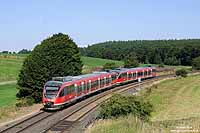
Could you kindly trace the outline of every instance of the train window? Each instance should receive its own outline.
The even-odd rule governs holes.
[[[77,92],[80,93],[82,92],[82,89],[80,85],[77,85]]]
[[[110,77],[110,82],[109,80],[110,84],[112,81],[112,77]]]
[[[132,74],[130,72],[128,75],[128,78],[132,78]]]
[[[71,93],[74,93],[75,91],[73,84],[72,86],[71,84],[70,89]]]
[[[88,81],[87,86],[87,90],[91,89],[90,88],[90,83]]]
[[[87,85],[85,81],[84,88],[86,91],[87,89]]]
[[[98,82],[94,81],[94,86],[97,87],[97,83]]]
[[[100,82],[101,85],[104,85],[104,79],[101,79]]]
[[[156,72],[156,69],[152,69],[153,72]]]
[[[95,81],[96,87],[98,87],[98,80]]]
[[[116,75],[114,74],[111,76],[113,81],[114,80],[116,79]]]
[[[82,81],[81,86],[82,91],[84,91],[84,83]]]
[[[67,87],[65,87],[63,88],[64,92],[64,95],[67,95]]]
[[[106,85],[107,81],[106,83],[107,78],[105,76],[104,81],[104,85]]]
[[[143,74],[140,72],[138,72],[138,76],[141,76]]]
[[[92,88],[96,87],[96,84],[94,80],[91,84]]]
[[[151,75],[151,71],[148,71],[148,75]]]
[[[108,79],[107,77],[107,81],[106,81],[108,85],[110,82],[111,82],[109,77]]]
[[[101,82],[102,81],[98,80],[98,89],[100,87],[101,83]]]
[[[127,73],[122,73],[122,78],[126,78],[127,77]]]
[[[139,75],[137,76],[140,76],[140,72],[136,73]]]
[[[62,89],[59,95],[59,97],[63,97],[64,95],[64,89]]]

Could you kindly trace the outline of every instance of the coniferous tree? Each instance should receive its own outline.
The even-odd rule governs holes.
[[[132,68],[140,66],[139,65],[137,58],[134,54],[130,54],[132,55],[129,55],[125,58],[124,65],[125,68]]]
[[[36,101],[34,102],[40,102],[41,100],[41,96],[43,87],[46,81],[51,80],[52,77],[59,76],[78,75],[81,73],[82,69],[82,62],[80,56],[79,50],[77,46],[73,40],[67,35],[60,33],[59,34],[55,34],[52,36],[42,41],[41,44],[37,45],[27,58],[26,58],[24,62],[21,70],[19,76],[18,83],[17,81],[19,92],[18,90],[17,96],[18,98],[31,97]]]
[[[200,56],[195,58],[194,58],[192,62],[192,68],[198,70],[200,70]]]

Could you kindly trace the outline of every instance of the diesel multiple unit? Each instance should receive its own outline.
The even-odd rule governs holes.
[[[113,70],[106,71],[94,72],[90,74],[86,74],[77,76],[55,77],[52,78],[52,80],[47,82],[44,87],[43,92],[43,99],[42,99],[44,107],[47,109],[53,109],[62,107],[65,105],[92,93],[111,87],[115,86],[115,85],[140,79],[144,79],[151,78],[156,76],[156,69],[153,67],[139,67],[137,68],[121,68]]]

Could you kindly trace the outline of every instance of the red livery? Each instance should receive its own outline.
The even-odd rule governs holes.
[[[53,77],[52,80],[47,82],[44,87],[43,94],[43,99],[42,99],[44,107],[47,109],[53,109],[64,106],[65,105],[92,93],[101,90],[114,86],[114,85],[123,83],[140,79],[144,79],[154,77],[156,76],[155,68],[153,67],[141,67],[137,68],[128,68],[130,69],[122,68],[117,69],[104,72],[106,71],[100,72],[94,72],[90,74],[88,74],[77,76],[57,77]]]

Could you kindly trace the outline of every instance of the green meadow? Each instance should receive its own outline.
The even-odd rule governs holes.
[[[158,133],[162,132],[167,133],[171,130],[179,129],[177,127],[188,127],[188,126],[192,129],[200,129],[200,107],[199,109],[200,101],[200,74],[195,76],[191,76],[184,78],[179,78],[162,81],[162,82],[145,89],[138,94],[143,97],[148,101],[152,103],[154,107],[154,111],[151,118],[149,122],[143,122],[137,119],[131,115],[127,117],[123,117],[116,119],[111,119],[98,121],[94,124],[92,128],[90,128],[88,132],[95,133],[100,133],[98,132],[105,133],[103,132],[111,133],[115,132],[116,133],[127,133],[131,132],[136,133],[142,133],[151,132]]]

